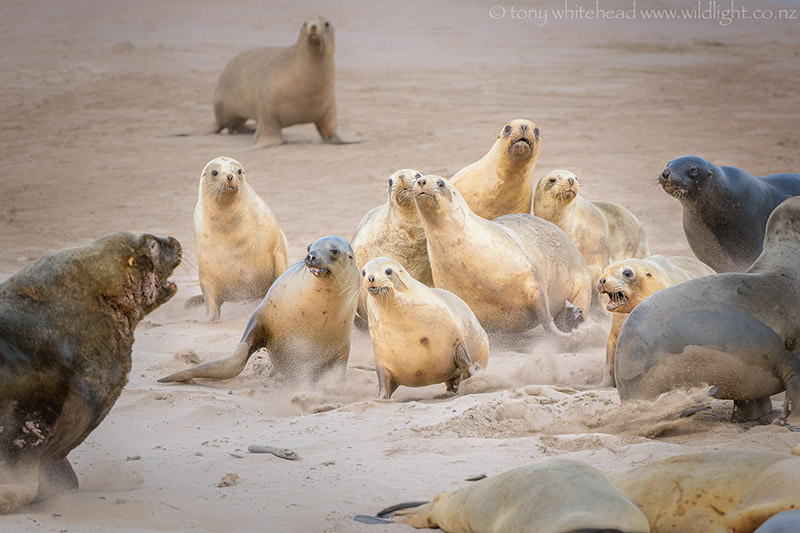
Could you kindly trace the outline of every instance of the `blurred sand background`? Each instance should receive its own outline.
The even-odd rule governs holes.
[[[201,309],[183,310],[185,299],[199,292],[193,247],[192,216],[200,170],[212,158],[225,154],[243,162],[250,182],[272,208],[289,241],[290,262],[300,260],[309,241],[331,233],[350,239],[363,213],[384,201],[385,177],[402,167],[448,176],[485,154],[505,121],[522,116],[536,121],[544,139],[534,179],[557,167],[578,173],[585,197],[618,202],[633,211],[645,225],[653,253],[690,254],[681,226],[680,205],[661,190],[655,178],[672,157],[700,154],[721,165],[732,164],[756,174],[800,170],[800,3],[735,3],[748,8],[795,10],[794,20],[645,20],[638,10],[627,20],[556,19],[563,2],[448,1],[438,2],[187,1],[5,0],[0,11],[0,150],[4,163],[0,201],[0,280],[48,251],[85,243],[113,231],[134,230],[173,235],[184,244],[186,262],[176,271],[180,294],[139,324],[129,384],[109,416],[71,456],[82,489],[0,518],[2,531],[402,531],[404,526],[368,526],[354,522],[351,516],[467,485],[463,478],[478,473],[493,474],[552,456],[570,456],[612,471],[699,449],[748,448],[787,451],[800,437],[774,425],[729,424],[731,403],[714,401],[713,409],[676,425],[657,422],[672,406],[666,401],[659,412],[620,405],[613,389],[584,390],[601,379],[607,320],[591,319],[579,343],[565,347],[534,332],[511,341],[494,338],[487,373],[512,382],[513,390],[443,399],[444,386],[399,390],[391,402],[379,402],[368,333],[355,330],[347,381],[280,387],[265,377],[266,357],[256,356],[241,376],[224,382],[172,386],[155,383],[157,378],[187,365],[186,359],[220,357],[231,352],[257,302],[224,304],[220,323],[206,323]],[[312,124],[284,129],[288,145],[250,152],[250,137],[239,135],[170,137],[212,123],[211,95],[220,70],[238,51],[255,46],[293,44],[304,18],[320,14],[336,27],[337,94],[341,137],[366,141],[349,147],[322,145]],[[694,8],[690,0],[661,3],[598,0],[601,9]],[[291,448],[303,458],[296,462],[246,452],[252,442]],[[546,9],[549,19],[519,19],[528,9]],[[227,472],[240,475],[234,487],[216,485]]]

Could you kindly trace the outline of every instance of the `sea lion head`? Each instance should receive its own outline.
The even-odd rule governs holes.
[[[389,201],[394,205],[405,209],[410,208],[414,209],[413,192],[413,186],[417,178],[421,178],[422,174],[418,170],[412,169],[402,169],[391,175],[388,179],[388,189]]]
[[[530,158],[535,158],[538,154],[540,146],[540,130],[534,122],[526,119],[515,119],[506,123],[501,130],[498,139],[506,152],[512,159],[518,162],[527,162]]]
[[[379,257],[373,259],[366,263],[362,269],[362,284],[371,297],[382,298],[386,298],[395,291],[405,292],[409,289],[406,281],[409,275],[399,262],[394,259],[386,257]]]
[[[649,295],[666,286],[666,284],[658,280],[655,272],[648,268],[646,262],[632,258],[606,266],[598,282],[598,292],[608,296],[607,310],[622,313],[629,313]],[[659,286],[653,288],[654,283]]]
[[[425,175],[416,180],[413,189],[414,198],[420,217],[434,217],[447,213],[452,216],[466,217],[469,208],[466,202],[456,188],[446,179],[440,176],[432,175]]]
[[[535,196],[537,198],[547,198],[559,204],[564,204],[570,202],[578,195],[579,189],[578,177],[573,173],[567,170],[559,169],[550,172],[538,181]]]
[[[305,20],[301,29],[298,42],[306,43],[310,50],[321,54],[332,53],[333,49],[334,35],[334,29],[331,23],[323,17],[318,16],[309,18]]]
[[[658,180],[664,190],[673,197],[680,199],[693,196],[703,189],[704,185],[718,172],[717,167],[704,158],[693,156],[684,156],[670,161],[667,166],[659,176]]]
[[[353,250],[347,241],[337,236],[328,236],[316,240],[308,245],[304,263],[306,268],[311,274],[320,279],[337,278],[341,272],[354,272],[356,281],[358,277],[358,272],[355,263]]]
[[[800,245],[800,196],[794,196],[785,200],[775,208],[769,217],[767,223],[765,233],[764,249],[766,250],[779,242],[787,243],[793,243],[795,246]]]
[[[144,316],[170,299],[177,291],[177,285],[168,279],[182,259],[182,248],[177,239],[144,233],[121,232],[106,236],[88,245],[91,254],[81,254],[90,265],[92,279],[84,283],[99,286],[101,292],[100,301],[109,313],[120,321],[127,321],[131,327]]]
[[[245,173],[242,166],[239,162],[232,158],[223,156],[213,159],[206,164],[201,174],[201,189],[212,198],[218,201],[224,198],[227,198],[238,192],[240,186],[245,180]]]

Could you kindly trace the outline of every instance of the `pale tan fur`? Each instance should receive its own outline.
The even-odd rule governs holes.
[[[531,213],[532,189],[533,172],[541,145],[539,130],[533,121],[522,119],[517,119],[507,122],[502,129],[491,149],[479,160],[458,171],[451,179],[474,213],[489,220],[511,213]],[[529,150],[521,144],[526,142],[530,144]]]
[[[688,531],[700,531],[712,533],[735,532],[752,532],[773,514],[800,507],[800,458],[788,454],[749,450],[722,450],[681,455],[639,466],[627,471],[607,473],[607,477],[616,488],[633,500],[647,517],[653,533]]]
[[[566,232],[577,246],[586,260],[595,287],[605,266],[612,262],[619,261],[629,257],[646,257],[650,254],[643,226],[633,214],[622,206],[608,202],[590,201],[579,195],[579,185],[577,175],[567,170],[554,170],[541,178],[537,184],[534,196],[533,207],[535,215],[551,222]]]
[[[449,390],[456,390],[460,381],[487,367],[489,348],[488,337],[475,316],[466,303],[451,292],[442,289],[430,288],[413,278],[399,262],[391,258],[381,257],[370,260],[362,269],[362,292],[368,292],[367,305],[370,332],[379,384],[379,397],[389,398],[398,385],[416,387],[445,382]]]
[[[429,286],[433,286],[433,282],[428,259],[425,235],[412,195],[412,188],[415,180],[422,175],[417,169],[402,169],[389,176],[388,198],[386,203],[371,210],[362,218],[352,241],[352,245],[359,270],[371,259],[384,256],[393,258],[400,262],[413,278]],[[358,315],[366,320],[366,291],[362,288],[359,298]]]
[[[687,280],[716,273],[711,268],[694,258],[680,256],[668,257],[655,255],[644,258],[629,258],[606,267],[602,274],[598,283],[598,292],[607,296],[620,292],[625,297],[620,300],[616,298],[608,298],[607,309],[613,312],[612,323],[606,349],[606,361],[602,386],[614,386],[614,359],[619,332],[629,313],[648,296],[665,288]]]
[[[434,286],[452,291],[467,303],[487,331],[522,332],[541,324],[553,335],[568,336],[556,328],[553,318],[570,311],[568,303],[578,307],[584,314],[588,312],[591,299],[591,281],[585,260],[566,234],[553,224],[528,214],[509,215],[490,221],[475,215],[457,189],[446,179],[436,176],[425,176],[417,180],[414,188],[415,200],[425,229]]]
[[[239,54],[228,63],[221,75],[215,90],[213,100],[216,123],[214,129],[217,133],[226,128],[232,132],[239,131],[248,119],[256,120],[255,141],[260,147],[283,143],[281,129],[295,124],[314,123],[324,142],[341,143],[336,131],[337,123],[334,83],[335,76],[334,55],[334,30],[332,25],[322,17],[314,17],[305,21],[295,44],[288,47],[265,47],[248,50]]]
[[[201,174],[198,197],[194,212],[195,249],[198,261],[199,279],[208,317],[212,320],[219,319],[222,302],[263,297],[276,278],[287,268],[286,239],[270,209],[247,182],[244,171],[239,161],[226,157],[219,157],[207,163]]]

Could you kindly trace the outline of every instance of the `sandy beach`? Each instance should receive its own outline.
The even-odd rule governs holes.
[[[609,0],[582,3],[587,11],[577,16],[581,2],[547,2],[480,0],[432,2],[278,1],[191,1],[8,0],[0,18],[0,109],[4,121],[0,142],[5,167],[0,205],[0,281],[47,252],[86,243],[114,231],[131,230],[174,236],[183,244],[185,261],[176,272],[179,294],[138,325],[129,384],[107,418],[69,457],[80,480],[80,489],[0,517],[0,531],[107,532],[162,531],[404,531],[403,525],[369,526],[352,519],[401,501],[431,499],[436,493],[465,486],[470,475],[496,473],[556,456],[575,458],[607,470],[622,470],[676,454],[709,449],[755,449],[785,452],[800,442],[800,436],[776,425],[731,424],[732,402],[714,400],[711,410],[677,421],[683,396],[656,407],[621,406],[615,389],[600,388],[610,317],[591,316],[578,341],[566,345],[543,335],[541,328],[510,339],[492,338],[487,374],[509,382],[509,390],[448,398],[444,385],[399,389],[389,401],[379,401],[369,333],[354,329],[346,382],[331,380],[286,387],[268,379],[268,356],[256,353],[240,377],[172,386],[155,380],[190,363],[230,355],[258,301],[223,304],[221,321],[208,323],[201,308],[184,310],[184,300],[199,293],[192,221],[200,172],[207,161],[225,154],[245,165],[249,182],[270,206],[288,239],[290,264],[301,259],[309,242],[330,233],[350,240],[363,214],[385,200],[385,179],[395,170],[409,167],[448,177],[486,153],[505,121],[519,117],[535,120],[543,134],[534,180],[559,167],[578,173],[586,198],[619,202],[644,224],[652,252],[667,255],[692,255],[682,229],[680,204],[661,190],[656,178],[670,158],[694,154],[753,173],[800,172],[800,3],[759,3],[761,18],[730,20],[712,9],[704,19],[690,0],[658,3]],[[336,27],[337,98],[340,136],[365,142],[343,146],[323,145],[311,123],[284,129],[286,145],[254,151],[248,135],[173,136],[212,124],[211,95],[222,68],[237,52],[256,46],[292,44],[305,17],[320,14]],[[296,462],[246,451],[254,443],[290,448],[302,457]],[[684,16],[647,18],[643,8],[686,9]],[[230,472],[239,476],[233,487],[216,486]]]

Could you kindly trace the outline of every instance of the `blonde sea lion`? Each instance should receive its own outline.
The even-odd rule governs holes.
[[[295,124],[314,123],[323,141],[336,144],[343,143],[336,132],[337,119],[334,84],[335,80],[334,51],[334,27],[321,16],[305,20],[294,45],[287,47],[264,47],[247,50],[234,57],[223,70],[214,92],[213,103],[215,117],[214,134],[226,129],[233,133],[241,130],[249,118],[256,121],[255,142],[260,146],[280,145],[283,141],[281,129]]]
[[[378,517],[385,517],[396,510],[396,521],[417,528],[439,528],[449,533],[563,533],[611,531],[633,533],[645,533],[650,531],[647,518],[628,497],[613,486],[600,471],[585,463],[567,459],[554,459],[519,468],[480,480],[462,489],[439,494],[430,502],[411,508],[414,504],[401,504],[378,513]]]
[[[553,170],[538,181],[534,195],[533,207],[535,215],[551,222],[567,233],[581,252],[586,260],[595,287],[606,265],[631,257],[638,258],[646,257],[650,254],[644,228],[635,216],[624,207],[610,202],[590,201],[580,196],[578,177],[568,170]]]
[[[384,256],[393,258],[399,261],[413,278],[429,286],[433,286],[433,282],[428,259],[425,235],[413,198],[412,188],[415,180],[423,175],[419,171],[412,169],[403,169],[392,174],[388,180],[388,198],[386,203],[371,210],[363,217],[357,228],[352,243],[357,265],[360,270],[370,259]],[[358,316],[366,320],[366,304],[367,292],[362,288],[359,298]]]
[[[369,261],[362,269],[362,286],[368,293],[367,307],[370,336],[373,346],[379,386],[379,398],[389,398],[399,385],[418,387],[444,382],[448,390],[455,392],[461,380],[474,375],[487,366],[489,347],[488,338],[474,314],[463,300],[447,290],[428,287],[413,278],[399,262],[392,258],[380,257]]]
[[[533,121],[522,119],[514,119],[505,124],[492,147],[481,159],[463,168],[454,175],[450,181],[460,192],[474,213],[489,220],[508,214],[517,213],[531,213],[532,187],[532,175],[541,145],[539,129]]]
[[[350,245],[342,238],[330,236],[319,239],[310,244],[305,258],[291,266],[276,280],[249,320],[238,346],[230,357],[214,360],[161,378],[158,382],[181,382],[196,378],[226,379],[238,375],[244,368],[250,356],[258,349],[267,348],[276,372],[294,377],[318,377],[329,369],[345,370],[349,354],[352,326],[355,314],[359,284],[359,275]]]
[[[800,270],[800,197],[792,197],[778,206],[768,219],[762,254],[745,272],[716,274],[688,280],[655,293],[637,306],[630,314],[620,330],[615,357],[615,379],[621,400],[654,398],[670,390],[707,384],[717,388],[716,398],[734,400],[733,420],[738,422],[771,418],[772,406],[770,396],[786,391],[782,418],[795,429],[800,423],[800,411],[793,406],[800,405],[800,355],[797,350],[800,337]]]
[[[177,288],[168,278],[181,260],[181,245],[173,238],[140,233],[114,233],[84,246],[65,249],[47,255],[22,269],[0,285],[0,513],[11,513],[37,498],[41,499],[60,491],[78,487],[78,481],[67,457],[103,420],[121,394],[131,368],[131,356],[135,326],[148,314],[175,295]]]
[[[609,335],[606,350],[606,364],[602,386],[615,386],[614,373],[614,358],[619,332],[629,313],[647,297],[665,288],[687,280],[716,273],[711,268],[694,258],[678,256],[668,257],[655,255],[644,258],[629,258],[606,267],[598,282],[598,292],[608,297],[607,309],[613,312],[611,329]]]
[[[512,333],[526,331],[541,323],[548,332],[560,336],[570,336],[557,328],[554,319],[563,328],[569,330],[582,321],[591,301],[591,279],[584,259],[566,234],[554,225],[532,215],[520,214],[508,215],[489,221],[473,213],[457,189],[446,179],[436,176],[422,176],[414,185],[414,197],[426,234],[429,258],[435,286],[453,292],[468,304],[486,330]]]
[[[637,466],[627,471],[606,473],[610,482],[636,504],[648,518],[652,533],[700,531],[707,532],[752,532],[770,517],[783,511],[800,508],[800,458],[786,454],[749,450],[719,450],[677,456]]]
[[[273,213],[246,180],[246,175],[240,162],[228,157],[219,157],[206,164],[201,174],[198,198],[194,212],[194,224],[195,244],[202,295],[188,300],[187,306],[205,302],[207,315],[212,320],[219,320],[222,302],[263,297],[273,282],[287,267],[287,245],[285,236],[279,228]]]

